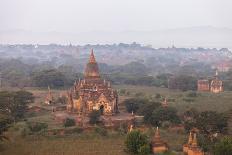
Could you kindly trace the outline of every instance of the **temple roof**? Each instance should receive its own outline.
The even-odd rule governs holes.
[[[91,55],[90,53],[89,61],[86,66],[85,68],[84,77],[87,78],[100,78],[100,76],[97,61],[96,63],[95,57],[92,49],[91,51]]]

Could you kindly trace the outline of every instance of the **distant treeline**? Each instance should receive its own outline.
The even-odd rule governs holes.
[[[207,66],[202,65],[201,70],[200,70],[198,65],[193,65],[183,66],[176,68],[176,73],[155,72],[157,73],[152,72],[150,68],[141,63],[137,62],[131,62],[131,63],[123,65],[114,66],[100,63],[99,66],[103,78],[110,80],[114,84],[142,85],[148,86],[167,87],[174,89],[179,89],[184,91],[189,90],[197,90],[197,80],[203,77],[207,78],[208,77],[214,75],[214,70]],[[17,59],[5,60],[0,60],[1,84],[2,86],[25,87],[46,87],[48,86],[56,88],[68,87],[72,86],[74,82],[80,78],[83,78],[83,66],[76,67],[67,65],[62,65],[55,67],[48,63],[39,64],[33,65],[26,64]],[[232,90],[232,70],[225,73],[220,73],[220,77],[223,81],[225,90]]]

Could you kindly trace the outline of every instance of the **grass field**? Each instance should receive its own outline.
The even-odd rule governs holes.
[[[166,88],[161,88],[144,86],[140,86],[122,85],[118,85],[114,88],[121,89],[125,89],[125,90],[130,92],[130,96],[128,97],[133,97],[137,94],[141,94],[144,96],[149,97],[153,97],[153,98],[157,95],[155,94],[160,94],[168,99],[173,100],[169,102],[169,105],[177,108],[177,109],[180,113],[186,110],[191,108],[195,108],[200,111],[204,111],[209,110],[221,112],[226,112],[230,109],[232,109],[232,92],[224,92],[216,94],[208,92],[197,92],[197,96],[195,97],[188,97],[188,94],[192,92],[191,91],[181,92],[183,91],[174,90],[170,90]]]

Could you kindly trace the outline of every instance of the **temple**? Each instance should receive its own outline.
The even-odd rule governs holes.
[[[223,83],[220,79],[219,81],[218,74],[218,73],[216,70],[216,73],[213,79],[211,80],[198,80],[197,87],[198,87],[198,91],[204,91],[209,92],[209,91],[214,93],[218,93],[223,91]]]
[[[197,84],[198,88],[198,91],[206,91],[206,92],[210,90],[209,80],[198,80]]]
[[[163,142],[160,136],[160,133],[158,127],[157,128],[155,134],[152,141],[152,151],[154,154],[158,154],[166,151],[168,150],[167,142],[166,144],[164,141]]]
[[[196,133],[192,134],[194,133],[190,132],[189,139],[188,138],[188,143],[183,145],[183,150],[184,154],[189,155],[204,155],[204,153],[198,145],[197,140]]]
[[[86,66],[84,73],[84,79],[75,82],[73,87],[69,90],[67,94],[68,98],[68,103],[67,108],[68,112],[74,113],[85,114],[89,114],[91,111],[96,110],[100,110],[101,114],[104,115],[113,115],[117,113],[118,113],[118,95],[116,91],[112,89],[111,84],[110,82],[103,79],[100,76],[98,65],[95,59],[95,58],[94,54],[92,49],[89,60]]]
[[[216,74],[215,77],[211,82],[211,84],[210,91],[214,93],[218,93],[223,91],[223,86],[222,81],[218,79],[218,73],[216,70]]]

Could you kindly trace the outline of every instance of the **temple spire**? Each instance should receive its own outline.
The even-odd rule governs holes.
[[[192,146],[197,146],[198,144],[197,145],[197,140],[196,133],[194,133],[192,142]]]
[[[190,132],[188,142],[189,145],[191,145],[193,141],[192,132]]]
[[[96,61],[95,58],[93,51],[92,49],[91,51],[91,55],[90,53],[89,61],[86,66],[85,69],[85,70],[84,74],[85,78],[94,78],[92,77],[96,78],[99,78],[100,76],[98,66]]]
[[[96,62],[93,50],[92,48],[89,60],[89,63],[96,63]]]
[[[160,134],[158,126],[157,126],[154,138],[157,140],[160,140]]]

